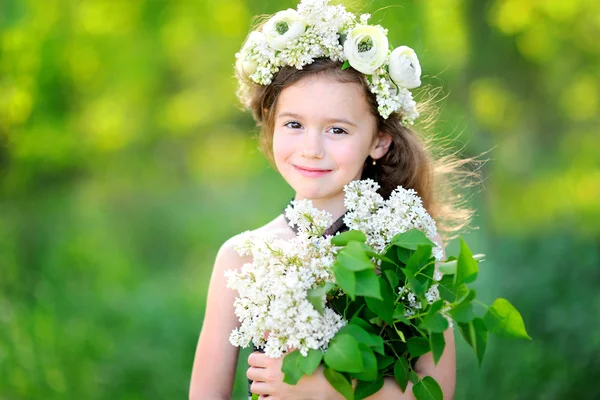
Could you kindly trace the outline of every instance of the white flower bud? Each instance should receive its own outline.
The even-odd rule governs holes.
[[[421,68],[416,54],[412,48],[405,46],[400,46],[392,51],[389,61],[389,74],[391,78],[398,86],[409,89],[412,89],[420,86],[421,82],[420,78],[421,74]]]
[[[384,64],[387,58],[389,45],[387,37],[382,28],[378,26],[358,25],[350,31],[344,43],[344,53],[350,64],[353,68],[367,75],[371,75],[380,67]]]
[[[306,23],[297,11],[292,9],[288,9],[276,13],[263,27],[262,31],[265,35],[268,43],[271,48],[281,51],[286,49],[289,42],[301,36],[306,31]]]

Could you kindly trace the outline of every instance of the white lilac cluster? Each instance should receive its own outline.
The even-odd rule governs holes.
[[[359,17],[349,12],[341,5],[329,5],[327,0],[302,0],[296,10],[289,9],[278,12],[265,23],[260,31],[251,32],[241,50],[236,55],[236,70],[240,85],[240,94],[247,93],[250,84],[269,85],[282,66],[291,66],[301,69],[318,58],[329,58],[335,61],[347,62],[349,66],[366,75],[369,81],[369,86],[379,105],[378,110],[381,116],[386,119],[394,112],[399,112],[403,124],[412,124],[419,115],[410,90],[420,86],[421,67],[414,51],[405,45],[390,51],[386,29],[378,25],[368,25],[370,14],[364,14]]]
[[[437,230],[435,222],[423,206],[421,199],[413,189],[405,189],[401,186],[397,187],[386,201],[377,192],[379,184],[369,178],[365,180],[353,181],[344,187],[345,195],[345,205],[348,210],[343,222],[352,230],[359,230],[366,234],[367,239],[366,243],[377,251],[382,252],[394,236],[412,229],[417,229],[425,233],[428,238],[438,245],[433,248],[433,254],[438,261],[443,257],[443,248],[436,242]]]
[[[297,204],[297,208],[286,211],[289,219],[298,222],[301,230],[299,235],[290,240],[283,240],[271,235],[246,234],[244,239],[236,250],[242,255],[251,255],[253,259],[251,263],[244,264],[239,271],[230,270],[226,272],[227,286],[238,291],[238,296],[234,302],[235,313],[241,324],[230,334],[230,342],[236,346],[246,347],[251,343],[260,348],[264,348],[267,355],[272,358],[278,358],[290,348],[298,349],[305,356],[310,349],[326,349],[330,339],[346,324],[345,320],[331,309],[325,306],[325,296],[323,300],[324,311],[321,315],[307,299],[308,290],[326,282],[333,282],[331,269],[335,259],[336,249],[328,239],[313,235],[324,231],[331,222],[331,217],[325,213],[319,212],[303,202]]]

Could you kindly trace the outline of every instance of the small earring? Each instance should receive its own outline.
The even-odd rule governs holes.
[[[372,164],[374,166],[376,165],[376,161],[374,158]]]

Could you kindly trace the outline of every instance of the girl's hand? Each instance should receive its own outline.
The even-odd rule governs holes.
[[[322,365],[317,369],[313,375],[309,376],[304,375],[296,385],[289,385],[283,382],[284,375],[281,371],[283,357],[277,359],[273,359],[260,352],[253,352],[248,359],[250,367],[247,371],[247,377],[254,381],[250,388],[252,393],[260,395],[259,399],[280,400],[337,400],[343,398],[329,383],[324,376]]]

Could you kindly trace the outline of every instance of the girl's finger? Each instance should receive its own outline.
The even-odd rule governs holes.
[[[260,368],[266,368],[268,365],[268,358],[265,354],[258,352],[252,352],[248,358],[248,362],[250,366]]]
[[[267,383],[258,381],[254,381],[251,385],[250,387],[250,391],[254,394],[269,395],[270,393],[269,385]]]
[[[246,375],[248,379],[255,381],[266,381],[266,369],[262,368],[249,367],[247,371]]]

